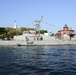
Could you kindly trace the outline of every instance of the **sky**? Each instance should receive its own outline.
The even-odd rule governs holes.
[[[0,27],[14,27],[14,24],[15,20],[18,28],[21,27],[34,27],[32,21],[33,23],[36,19],[39,20],[41,19],[41,16],[43,16],[42,22],[40,24],[40,29],[42,29],[54,32],[55,33],[59,30],[63,29],[63,27],[66,23],[70,29],[70,27],[74,30],[76,30],[76,0],[0,0]],[[45,22],[47,23],[42,23]]]

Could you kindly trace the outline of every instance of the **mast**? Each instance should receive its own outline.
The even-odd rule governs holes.
[[[37,20],[34,21],[35,23],[34,27],[35,25],[35,30],[37,33],[37,30],[40,37],[40,24],[43,18],[43,17],[42,15],[40,20],[35,19]]]

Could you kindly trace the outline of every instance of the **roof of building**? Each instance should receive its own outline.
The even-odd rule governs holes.
[[[68,28],[67,24],[65,24],[64,27],[67,28]]]

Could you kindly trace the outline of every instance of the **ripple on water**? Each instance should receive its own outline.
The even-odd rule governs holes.
[[[0,45],[0,74],[3,75],[76,75],[76,46],[39,46],[31,47],[33,46],[27,47],[28,46],[23,47],[19,47],[15,46],[9,47],[6,46],[2,47]]]

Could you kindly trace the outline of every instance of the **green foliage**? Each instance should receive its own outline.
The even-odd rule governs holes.
[[[5,39],[3,38],[8,38],[12,37],[16,35],[22,35],[23,31],[35,30],[33,29],[35,28],[22,28],[24,27],[15,29],[13,28],[8,27],[6,28],[0,28],[0,38]],[[47,30],[40,30],[40,33],[43,34],[47,32]]]
[[[13,28],[7,27],[6,26],[5,31],[10,32],[10,30],[14,29]]]
[[[5,28],[0,28],[0,35],[5,33]]]
[[[41,35],[42,34],[47,33],[47,30],[40,30]]]
[[[35,30],[32,28],[22,28],[24,27],[20,28],[21,33],[22,32],[24,31]]]

